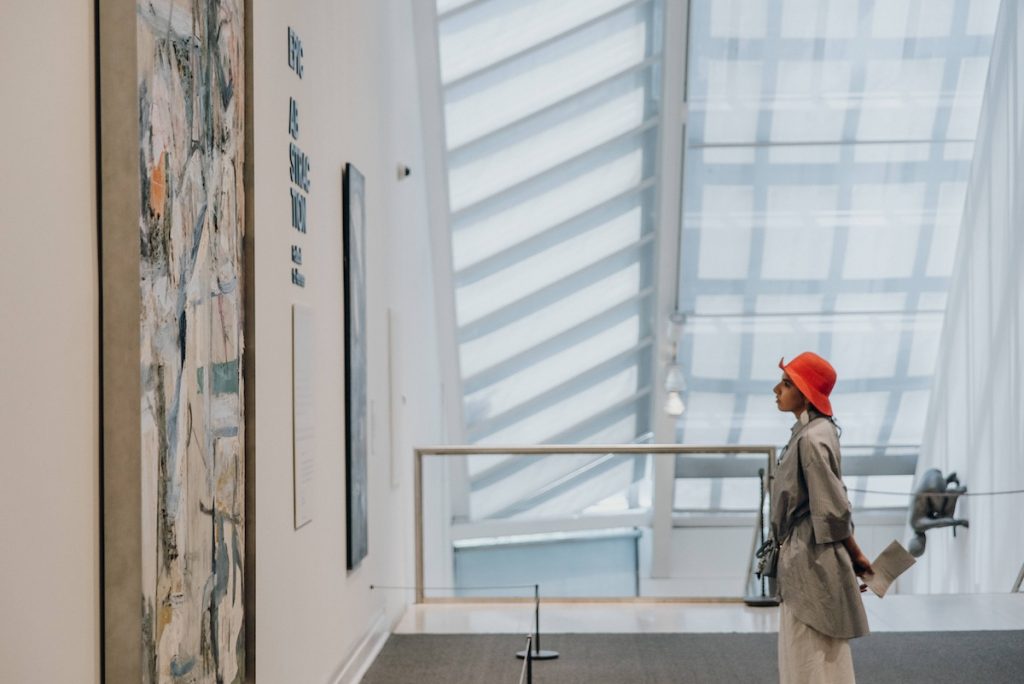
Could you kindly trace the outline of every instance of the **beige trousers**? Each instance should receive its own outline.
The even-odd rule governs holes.
[[[778,655],[780,684],[855,684],[855,679],[849,640],[830,637],[797,620],[782,601],[780,612]]]

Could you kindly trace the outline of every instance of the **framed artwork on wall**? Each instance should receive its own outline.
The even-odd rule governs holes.
[[[367,369],[366,301],[366,268],[365,253],[366,231],[365,202],[365,178],[357,168],[350,163],[345,166],[343,174],[343,278],[345,294],[345,341],[344,360],[345,382],[346,505],[347,513],[346,545],[347,569],[356,569],[368,552],[367,467],[368,434]]]
[[[194,681],[236,683],[246,681],[243,580],[245,569],[245,426],[243,372],[244,282],[245,25],[243,0],[200,0],[153,3],[142,0],[100,0],[99,9],[102,256],[104,650],[104,682]]]

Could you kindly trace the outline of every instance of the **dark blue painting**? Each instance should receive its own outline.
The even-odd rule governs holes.
[[[368,552],[367,469],[368,434],[366,308],[366,288],[364,176],[351,164],[346,164],[343,180],[343,259],[345,294],[345,392],[347,524],[347,568],[351,570],[357,567]]]

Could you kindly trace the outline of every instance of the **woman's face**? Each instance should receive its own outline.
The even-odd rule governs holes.
[[[774,387],[774,391],[776,398],[776,403],[779,410],[783,412],[793,412],[796,416],[803,412],[808,407],[808,401],[796,386],[790,379],[787,374],[783,373],[781,381]]]

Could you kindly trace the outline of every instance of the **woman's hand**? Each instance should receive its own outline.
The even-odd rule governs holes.
[[[873,569],[871,563],[861,551],[857,548],[857,553],[851,553],[850,555],[854,570],[857,577],[862,578],[873,575]],[[867,585],[861,582],[860,590],[863,594],[867,589]]]
[[[855,574],[858,578],[863,578],[874,574],[872,566],[870,562],[859,547],[852,535],[844,540],[843,543],[849,554]],[[862,593],[867,590],[867,585],[862,583],[859,588]]]
[[[873,574],[873,569],[870,562],[864,554],[858,548],[856,553],[851,553],[850,556],[854,568],[855,574],[859,577]]]

